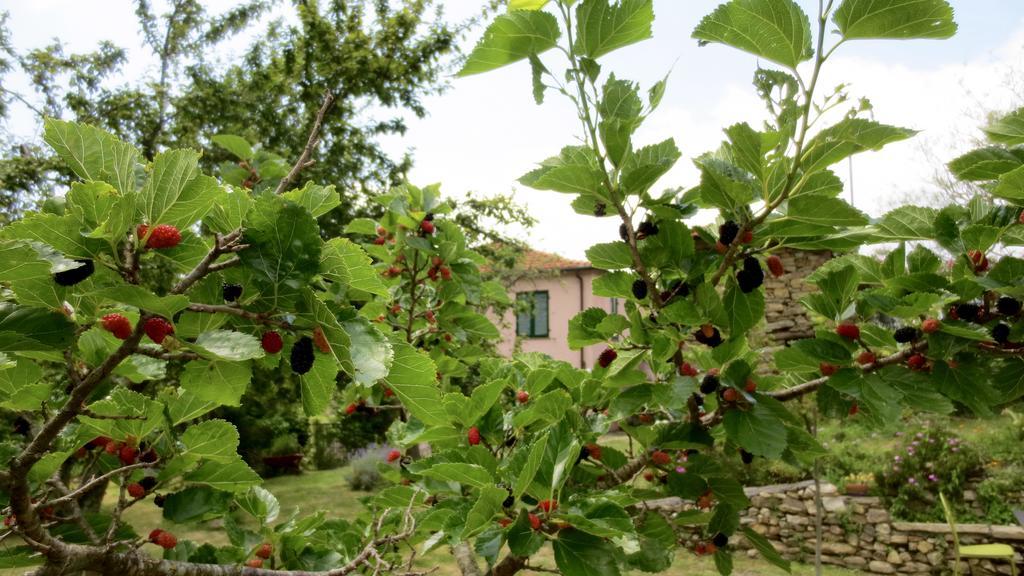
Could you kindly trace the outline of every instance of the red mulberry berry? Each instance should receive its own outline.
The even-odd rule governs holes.
[[[129,495],[133,498],[138,499],[144,497],[146,493],[145,488],[141,484],[137,483],[132,483],[127,486],[127,491]]]
[[[476,427],[471,427],[468,431],[467,438],[470,445],[474,446],[480,444],[481,440],[481,435],[479,429]]]
[[[921,329],[923,333],[930,334],[939,331],[941,328],[941,324],[939,320],[932,318],[930,318],[923,321],[921,325]]]
[[[278,354],[283,348],[283,340],[280,334],[275,331],[264,332],[261,338],[261,345],[264,351],[268,354]]]
[[[556,509],[558,505],[556,500],[541,500],[538,504],[539,509],[546,513],[550,514],[552,512]]]
[[[166,320],[160,317],[154,317],[147,319],[144,325],[145,332],[150,339],[157,344],[161,344],[169,334],[173,334],[174,330],[172,325]]]
[[[387,455],[387,462],[393,462],[399,460],[401,457],[401,452],[396,449],[392,449]]]
[[[617,357],[617,352],[611,348],[607,348],[603,351],[602,351],[598,358],[598,364],[603,368],[607,368]]]
[[[650,458],[652,462],[656,465],[662,466],[667,465],[671,462],[671,458],[668,453],[659,450],[652,453]]]
[[[273,550],[273,546],[269,543],[264,543],[256,550],[255,555],[260,558],[268,559],[272,556]]]
[[[524,390],[517,391],[516,398],[518,403],[523,404],[527,403],[530,397],[529,393]]]
[[[176,227],[166,224],[162,224],[155,227],[150,233],[146,243],[146,247],[152,249],[166,249],[176,247],[180,242],[182,237],[180,232]]]
[[[131,335],[132,329],[130,322],[124,315],[114,313],[103,316],[101,321],[104,329],[112,333],[117,338],[122,340],[126,339]]]
[[[842,337],[851,340],[858,340],[860,337],[860,329],[856,324],[848,323],[844,323],[836,326],[836,333]]]
[[[766,263],[772,275],[777,278],[782,276],[785,272],[783,264],[780,258],[775,255],[771,255],[766,259]]]

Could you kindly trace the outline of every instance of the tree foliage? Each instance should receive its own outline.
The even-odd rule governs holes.
[[[242,574],[242,565],[343,574],[362,571],[411,573],[400,541],[422,553],[450,545],[464,573],[509,576],[528,568],[540,549],[550,546],[558,571],[570,575],[617,575],[628,570],[663,572],[680,554],[711,554],[720,573],[731,573],[734,538],[745,537],[771,563],[788,566],[764,539],[740,526],[739,513],[748,506],[739,469],[755,457],[809,462],[825,453],[786,402],[813,394],[822,412],[883,423],[905,410],[945,413],[960,405],[981,415],[1024,395],[1023,261],[986,256],[997,245],[1024,245],[1024,186],[1014,154],[1024,142],[1020,111],[986,129],[999,151],[980,152],[955,164],[982,181],[988,194],[942,209],[906,205],[873,220],[839,198],[843,184],[828,168],[851,155],[914,136],[914,130],[875,122],[857,105],[843,115],[844,91],[818,96],[818,75],[838,47],[860,38],[936,38],[956,30],[946,2],[843,2],[810,18],[791,0],[730,0],[702,20],[693,34],[699,42],[728,44],[778,65],[757,70],[754,83],[771,116],[760,128],[741,123],[728,127],[721,147],[697,158],[701,181],[683,193],[651,191],[681,155],[674,142],[636,143],[637,129],[657,110],[665,83],[647,89],[602,70],[600,57],[651,36],[651,0],[515,2],[517,9],[496,18],[464,65],[467,75],[529,60],[538,101],[548,89],[573,99],[585,132],[520,179],[527,186],[572,195],[578,213],[621,220],[620,237],[590,248],[588,258],[605,272],[594,291],[624,300],[623,313],[589,309],[570,321],[569,346],[606,344],[597,366],[587,371],[534,353],[498,358],[487,351],[498,331],[480,309],[504,301],[504,290],[479,276],[486,261],[472,250],[435,186],[398,185],[380,198],[381,218],[352,220],[344,237],[323,238],[316,219],[342,201],[333,185],[294,183],[280,159],[258,154],[243,138],[218,138],[243,169],[218,181],[204,174],[192,150],[168,150],[149,159],[122,140],[86,125],[49,120],[46,140],[77,177],[63,214],[34,213],[0,231],[0,274],[7,287],[0,309],[0,382],[3,406],[37,419],[25,444],[12,448],[3,482],[13,529],[27,543],[8,555],[13,564],[41,555],[44,575],[90,570],[132,574]],[[205,416],[217,406],[235,404],[259,366],[278,366],[298,384],[303,408],[311,416],[341,405],[398,409],[403,416],[389,429],[389,486],[370,499],[366,517],[328,521],[322,513],[279,519],[279,507],[236,453],[238,434],[229,423]],[[768,356],[750,344],[765,311],[764,277],[787,274],[773,253],[783,248],[830,249],[841,254],[808,278],[818,289],[801,303],[822,323],[816,334]],[[223,516],[229,546],[181,542],[161,532],[142,538],[119,520],[121,509],[159,491],[167,518],[184,522]],[[111,478],[125,488],[112,513],[91,517],[76,512],[75,503],[93,478]],[[145,263],[160,258],[175,270],[166,283],[147,289]],[[61,365],[71,386],[64,392],[39,383],[40,366]],[[670,519],[647,509],[645,500],[678,496],[686,509]],[[632,449],[624,453],[599,443],[614,424],[630,436]],[[690,226],[686,220],[698,207],[718,211],[716,226]],[[182,370],[178,387],[132,385],[161,380],[169,370]],[[860,246],[895,245],[881,261],[860,254]],[[957,257],[947,265],[921,241],[935,241]],[[565,72],[540,58],[558,44]],[[679,534],[701,533],[697,548],[681,550]],[[164,548],[162,562],[138,547],[147,541]],[[233,520],[232,509],[251,517],[243,527]],[[225,284],[243,287],[230,299]],[[306,148],[292,167],[306,166]],[[429,457],[413,448],[428,442]],[[826,47],[832,25],[840,34]]]

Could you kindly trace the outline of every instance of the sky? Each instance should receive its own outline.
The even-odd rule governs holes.
[[[952,0],[960,30],[951,40],[860,41],[844,44],[825,67],[820,84],[823,92],[845,82],[852,98],[867,97],[873,102],[875,120],[922,131],[913,139],[854,157],[853,163],[833,167],[847,183],[852,168],[854,206],[876,217],[905,197],[932,186],[931,179],[944,163],[972,147],[987,111],[1018,107],[1024,94],[1024,3],[1019,0]],[[452,79],[445,93],[426,98],[427,118],[409,118],[407,134],[382,139],[385,149],[397,155],[412,149],[416,161],[409,180],[418,185],[440,182],[444,193],[457,198],[469,190],[483,194],[512,193],[539,221],[526,237],[535,248],[579,259],[589,245],[617,238],[617,221],[581,216],[570,209],[571,196],[519,186],[517,179],[564,146],[578,142],[580,129],[570,102],[551,92],[540,107],[533,102],[528,64],[522,62],[479,76]],[[718,0],[653,0],[656,17],[652,39],[621,49],[602,59],[603,70],[640,83],[643,90],[668,75],[668,86],[662,105],[633,138],[637,147],[673,138],[683,155],[678,164],[653,189],[689,188],[698,182],[698,173],[689,159],[719,146],[723,128],[744,120],[757,127],[763,118],[762,107],[750,83],[759,59],[723,45],[698,46],[689,35],[702,17],[716,8]],[[89,50],[105,38],[129,50],[128,76],[152,73],[155,64],[141,46],[130,0],[0,0],[0,10],[9,10],[14,43],[18,50],[41,46],[57,38],[71,51]],[[21,110],[7,128],[20,135],[38,134],[39,129],[28,112]],[[458,20],[477,11],[478,0],[446,0],[447,13]],[[551,68],[561,67],[560,55],[553,50],[541,57]],[[217,12],[231,4],[230,0],[210,0],[210,11]],[[813,18],[818,2],[797,0]],[[466,39],[467,52],[483,32],[482,28]],[[698,214],[694,223],[707,223],[712,214]],[[15,77],[11,88],[24,88]],[[388,116],[394,112],[379,110],[372,113]]]

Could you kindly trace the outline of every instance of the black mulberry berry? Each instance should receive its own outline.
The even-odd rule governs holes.
[[[741,460],[743,463],[748,465],[752,463],[754,459],[754,455],[746,451],[747,450],[740,450]]]
[[[432,213],[427,213],[423,219],[423,220],[428,221],[433,221],[435,217],[436,216]]]
[[[157,484],[157,480],[156,477],[150,476],[146,476],[139,480],[139,484],[148,492],[152,490]]]
[[[749,293],[763,285],[764,279],[764,273],[759,261],[753,257],[747,257],[743,263],[743,269],[737,273],[737,281],[741,290],[745,293]]]
[[[222,286],[222,296],[224,301],[229,302],[235,302],[242,294],[243,288],[240,284],[224,283]]]
[[[83,281],[92,275],[95,270],[94,262],[90,259],[78,259],[74,261],[82,265],[75,268],[59,272],[53,274],[54,281],[61,286],[73,286]]]
[[[1011,329],[1007,324],[1000,323],[991,328],[991,334],[994,341],[1001,344],[1005,344],[1009,339]]]
[[[577,459],[577,464],[590,457],[590,451],[588,447],[584,446],[581,449]]]
[[[719,241],[722,245],[729,246],[735,239],[739,232],[739,226],[733,221],[729,220],[721,225],[719,228]]]
[[[632,285],[632,293],[635,298],[639,300],[642,300],[646,298],[648,294],[648,288],[646,282],[641,279],[637,279]]]
[[[658,226],[650,220],[646,220],[642,222],[637,230],[638,236],[643,237],[647,237],[654,236],[658,234],[659,230]]]
[[[714,393],[720,386],[720,381],[718,377],[710,374],[707,374],[702,380],[700,387],[700,391],[705,395]]]
[[[293,346],[290,353],[290,362],[292,370],[296,373],[301,375],[307,373],[312,368],[314,361],[313,342],[311,338],[304,336],[297,341]]]
[[[594,216],[599,217],[604,217],[607,213],[607,207],[605,203],[597,203],[594,207],[593,212]]]
[[[919,337],[919,332],[916,327],[907,326],[897,329],[894,333],[894,338],[896,342],[904,344],[917,340]]]
[[[713,537],[712,541],[716,547],[721,548],[725,547],[728,543],[729,539],[727,535],[719,533]]]
[[[700,406],[704,405],[704,400],[703,396],[700,395],[695,393],[692,396],[695,405]]]
[[[629,239],[627,227],[625,223],[621,223],[619,227],[619,235],[622,241],[628,242]]]
[[[720,332],[717,328],[714,328],[711,337],[706,336],[702,330],[698,329],[694,334],[695,339],[699,342],[713,348],[719,346],[723,341]]]
[[[968,322],[972,322],[977,320],[980,309],[978,305],[970,303],[964,303],[956,306],[956,314],[959,319]]]
[[[1014,316],[1020,313],[1022,306],[1021,301],[1008,296],[1002,296],[997,302],[997,309],[1001,314],[1009,316]]]

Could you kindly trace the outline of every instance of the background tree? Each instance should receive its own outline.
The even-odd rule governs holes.
[[[91,53],[67,55],[59,43],[18,54],[10,46],[7,17],[0,22],[0,75],[18,70],[30,79],[34,94],[16,94],[4,88],[1,112],[9,113],[12,100],[26,103],[36,114],[91,123],[135,145],[148,157],[168,147],[190,147],[207,151],[200,163],[208,170],[230,156],[210,145],[210,136],[226,133],[241,135],[286,158],[297,158],[306,145],[307,127],[312,123],[326,88],[336,96],[323,120],[322,145],[316,149],[304,177],[349,190],[345,203],[323,219],[328,235],[336,233],[355,211],[368,209],[363,193],[378,192],[401,180],[411,163],[411,157],[392,158],[379,147],[377,136],[404,132],[403,114],[424,115],[422,97],[443,90],[446,74],[458,57],[458,40],[476,21],[450,22],[444,18],[440,2],[433,0],[405,0],[387,3],[364,0],[295,1],[281,15],[266,23],[265,19],[284,3],[277,0],[248,0],[221,14],[210,14],[199,0],[170,0],[165,13],[157,14],[149,0],[137,0],[135,10],[144,42],[158,62],[157,73],[115,87],[108,80],[121,72],[128,53],[106,41]],[[0,191],[11,214],[55,192],[55,183],[68,184],[72,175],[36,143],[13,140],[8,133],[4,143],[9,153],[0,165]],[[238,61],[225,62],[215,57],[229,39],[245,32],[254,38]],[[376,120],[372,115],[393,110],[391,117]]]

